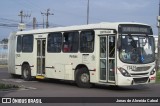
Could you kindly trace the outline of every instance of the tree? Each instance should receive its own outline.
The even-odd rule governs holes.
[[[2,44],[2,48],[4,49],[8,49],[8,40],[9,39],[5,38],[4,39],[0,41],[0,44]]]
[[[8,43],[8,39],[7,38],[3,38],[5,39],[2,39],[1,43],[7,44]]]

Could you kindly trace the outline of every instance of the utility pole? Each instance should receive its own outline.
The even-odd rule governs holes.
[[[51,10],[49,9],[48,8],[46,13],[43,13],[41,12],[42,15],[46,15],[47,19],[46,17],[46,28],[50,27],[49,26],[49,22],[48,19],[49,15],[53,15],[55,14],[48,12]]]
[[[33,29],[36,29],[36,18],[34,16],[33,21]]]
[[[27,28],[26,27],[26,26],[23,21],[23,18],[28,17],[32,16],[31,15],[25,14],[24,15],[23,10],[21,10],[19,15],[17,15],[21,17],[21,18],[20,22],[18,26],[18,29],[21,31]]]
[[[158,59],[156,63],[157,71],[159,71],[160,67],[159,68],[160,62],[160,0],[159,1],[159,16],[157,18],[158,24],[157,28],[158,26],[158,47],[157,45],[158,49]]]
[[[89,24],[89,0],[88,0],[87,9],[87,24]]]
[[[44,14],[42,14],[43,16],[43,29],[44,27]]]
[[[28,17],[32,16],[31,15],[25,14],[24,15],[23,10],[21,10],[19,15],[17,15],[21,17],[21,19],[20,23],[23,23],[23,18]]]
[[[21,14],[17,15],[21,17],[21,19],[20,23],[23,23],[23,18],[24,14],[23,16],[23,11],[20,11],[20,13]]]

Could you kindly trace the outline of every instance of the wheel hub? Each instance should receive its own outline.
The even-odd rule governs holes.
[[[83,83],[87,83],[89,80],[89,75],[85,73],[81,75],[81,80]]]

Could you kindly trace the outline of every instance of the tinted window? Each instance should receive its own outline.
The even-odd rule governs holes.
[[[94,31],[82,31],[80,37],[80,52],[84,52],[91,53],[94,51]]]
[[[33,50],[33,35],[26,35],[24,37],[23,35],[22,41],[23,43],[22,46],[23,44],[22,48],[22,52],[32,52]]]
[[[63,48],[63,52],[78,52],[79,42],[79,32],[67,32],[62,35],[64,35]]]
[[[50,33],[48,36],[48,42],[47,51],[50,52],[61,52],[62,42],[62,34],[60,33]]]
[[[22,50],[22,37],[21,36],[17,36],[17,52],[21,52]]]

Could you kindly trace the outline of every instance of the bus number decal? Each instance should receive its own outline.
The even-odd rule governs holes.
[[[135,66],[127,66],[127,70],[136,70],[138,68]]]

